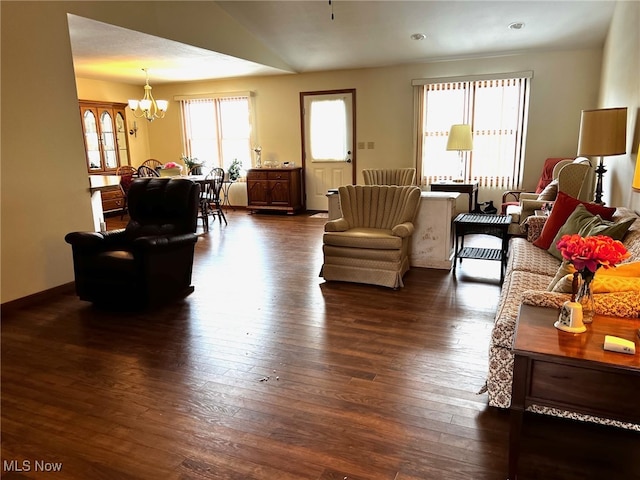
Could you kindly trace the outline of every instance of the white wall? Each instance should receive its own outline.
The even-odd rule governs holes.
[[[640,142],[640,2],[625,1],[616,3],[616,7],[605,47],[600,91],[599,108],[628,107],[627,130],[627,154],[605,158],[605,165],[608,171],[603,178],[604,201],[609,205],[631,207],[640,212],[640,192],[634,192],[631,187],[635,167],[638,157],[638,146]]]

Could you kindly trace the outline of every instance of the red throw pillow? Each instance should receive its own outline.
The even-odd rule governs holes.
[[[592,215],[598,215],[605,220],[610,220],[617,209],[610,207],[606,207],[593,203],[583,202],[562,192],[559,192],[550,214],[544,225],[543,229],[539,237],[532,243],[536,246],[545,250],[549,248],[557,233],[578,205],[582,204]]]

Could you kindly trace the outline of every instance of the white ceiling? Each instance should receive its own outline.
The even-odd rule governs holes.
[[[612,0],[590,1],[557,0],[548,2],[527,0],[495,1],[355,1],[333,0],[331,7],[327,1],[221,1],[216,4],[297,72],[371,67],[545,51],[602,47],[615,6]],[[137,84],[144,79],[143,67],[149,68],[151,83],[160,83],[283,73],[285,71],[214,52],[69,14],[70,33],[76,76],[84,78],[93,78]],[[525,25],[521,30],[510,30],[508,24],[522,21]],[[426,39],[417,41],[410,38],[413,33],[426,33]]]

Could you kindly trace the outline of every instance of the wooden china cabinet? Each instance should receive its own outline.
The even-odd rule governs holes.
[[[130,160],[125,111],[126,104],[89,101],[79,101],[82,123],[88,174],[93,175],[115,175],[117,168],[122,165],[130,165]],[[124,198],[119,185],[101,189],[103,211],[120,210],[124,204]]]

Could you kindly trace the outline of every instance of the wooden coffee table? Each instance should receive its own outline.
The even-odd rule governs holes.
[[[596,315],[584,334],[572,334],[558,330],[553,325],[558,316],[558,310],[522,305],[517,322],[514,344],[515,361],[510,419],[509,462],[508,479],[516,480],[522,423],[525,409],[532,404],[566,410],[624,422],[640,424],[640,340],[635,333],[640,326],[640,319],[626,319]],[[633,355],[604,351],[603,347],[605,335],[612,335],[635,341],[637,354]]]

